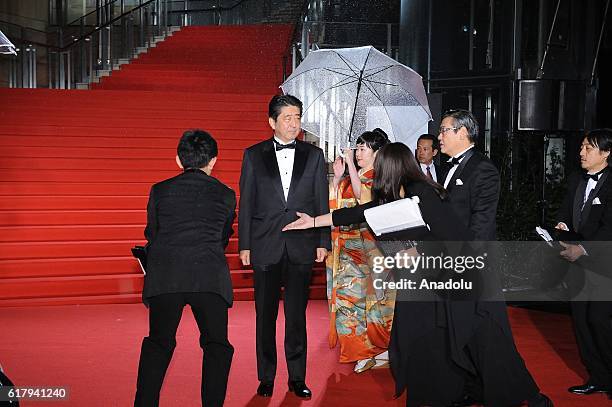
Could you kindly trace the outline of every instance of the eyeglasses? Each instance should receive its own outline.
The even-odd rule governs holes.
[[[439,134],[443,134],[451,130],[452,130],[456,131],[460,129],[456,127],[440,127],[439,130]]]

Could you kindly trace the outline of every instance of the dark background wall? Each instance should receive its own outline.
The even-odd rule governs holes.
[[[579,168],[578,147],[585,131],[597,127],[611,126],[612,42],[609,27],[605,31],[597,65],[591,78],[607,0],[454,0],[401,0],[400,27],[400,60],[421,73],[430,92],[440,94],[442,111],[451,108],[465,108],[474,112],[482,128],[478,148],[488,153],[498,166],[502,175],[501,236],[511,238],[528,238],[534,225],[543,222],[552,222],[562,194],[566,174]]]

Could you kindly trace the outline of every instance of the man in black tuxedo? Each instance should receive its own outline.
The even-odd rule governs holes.
[[[438,142],[436,136],[429,134],[423,134],[418,138],[415,156],[419,163],[420,167],[424,174],[437,183],[441,172],[439,166],[433,162],[439,151]]]
[[[145,234],[147,241],[147,263],[142,300],[149,306],[149,335],[143,339],[138,371],[137,390],[134,405],[144,407],[157,406],[164,377],[176,344],[175,336],[185,305],[190,305],[200,331],[200,345],[203,349],[201,397],[203,406],[223,406],[229,372],[234,350],[227,337],[228,311],[233,301],[231,277],[224,252],[232,232],[232,224],[235,217],[236,197],[232,190],[210,175],[217,158],[217,143],[207,132],[197,130],[184,132],[178,146],[177,163],[184,171],[179,175],[156,184],[151,188],[147,209],[147,223]]]
[[[240,180],[239,239],[240,258],[244,266],[252,265],[254,273],[256,316],[256,346],[258,377],[260,384],[256,393],[266,398],[272,395],[277,363],[276,340],[276,322],[282,285],[284,285],[285,340],[285,354],[289,377],[289,390],[303,398],[311,398],[311,392],[305,384],[307,346],[306,323],[306,309],[313,262],[322,262],[331,246],[329,229],[282,232],[283,227],[297,218],[296,211],[307,213],[315,216],[329,212],[326,162],[321,149],[296,139],[301,130],[302,103],[292,95],[273,96],[269,104],[269,123],[274,132],[273,137],[246,149],[244,154]]]
[[[612,239],[612,177],[609,166],[610,154],[612,147],[612,129],[596,129],[588,133],[581,144],[580,154],[581,166],[585,171],[570,178],[565,199],[560,210],[560,220],[556,228],[571,232],[579,241],[572,244],[561,242],[564,247],[561,256],[575,265],[569,269],[568,279],[572,288],[577,288],[587,296],[576,293],[570,304],[578,348],[583,362],[590,376],[585,384],[569,387],[568,392],[584,395],[612,391],[612,295],[610,277],[610,264],[609,243]]]
[[[456,406],[467,406],[479,401],[492,406],[509,406],[526,401],[529,406],[552,406],[552,402],[544,395],[540,393],[515,346],[504,301],[483,301],[473,300],[451,301],[448,314],[449,323],[453,324],[451,348],[459,350],[452,355],[454,365],[459,367],[458,372],[464,379],[464,399],[456,402]],[[441,152],[449,156],[448,168],[439,181],[448,191],[451,207],[472,233],[475,241],[481,242],[494,241],[496,237],[496,214],[499,196],[499,173],[491,161],[474,148],[478,132],[478,124],[471,112],[464,110],[450,110],[443,115],[438,137]],[[495,271],[489,269],[483,277],[489,286],[496,286],[495,278],[489,274]],[[489,250],[491,246],[480,244],[479,250]]]

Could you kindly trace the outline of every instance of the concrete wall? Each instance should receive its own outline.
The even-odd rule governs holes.
[[[48,22],[49,10],[49,5],[47,0],[2,0],[0,3],[0,20],[6,21],[23,26],[41,30],[46,30]]]

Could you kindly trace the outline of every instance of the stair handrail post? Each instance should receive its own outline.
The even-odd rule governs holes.
[[[127,38],[127,57],[131,59],[133,57],[134,53],[134,44],[133,40],[134,32],[134,19],[132,14],[130,14],[127,20],[126,34]]]
[[[24,40],[22,48],[23,50],[22,57],[20,61],[21,69],[21,83],[23,88],[29,87],[28,86],[28,77],[27,58],[29,53],[29,49]]]
[[[114,4],[109,0],[109,19],[107,27],[108,33],[108,57],[107,61],[109,69],[113,70],[113,58],[114,54],[113,49],[113,43],[112,38],[113,30],[114,10]]]
[[[52,77],[53,79],[53,74],[52,59],[53,53],[49,48],[47,51],[47,62],[48,82],[48,88],[51,89],[53,88],[53,82]]]
[[[15,59],[14,57],[10,57],[9,62],[9,74],[8,76],[9,88],[14,88],[15,86],[15,79],[16,81],[15,74],[15,66],[14,68],[15,63]]]
[[[121,18],[120,24],[121,30],[120,40],[119,53],[119,58],[122,58],[126,56],[128,52],[127,47],[127,26],[125,12],[125,4],[124,0],[120,0]]]
[[[80,75],[79,82],[83,82],[87,75],[87,68],[86,43],[86,39],[85,41],[81,41],[79,46],[80,50]],[[80,17],[80,37],[84,36],[84,17]]]
[[[68,50],[67,52],[66,50],[67,68],[67,89],[72,89],[72,85],[73,83],[72,79],[73,75],[72,51],[73,50]]]
[[[36,88],[37,81],[36,72],[36,48],[31,44],[29,45],[30,51],[28,61],[28,72],[29,76],[28,80],[29,84],[28,88]]]
[[[144,15],[145,11],[143,7],[142,6],[142,0],[139,0],[139,37],[138,46],[140,47],[144,46],[144,19],[145,19]]]
[[[58,52],[57,55],[58,55],[57,62],[57,73],[58,71],[57,80],[57,85],[58,83],[57,89],[65,89],[65,84],[64,57],[62,52]]]

